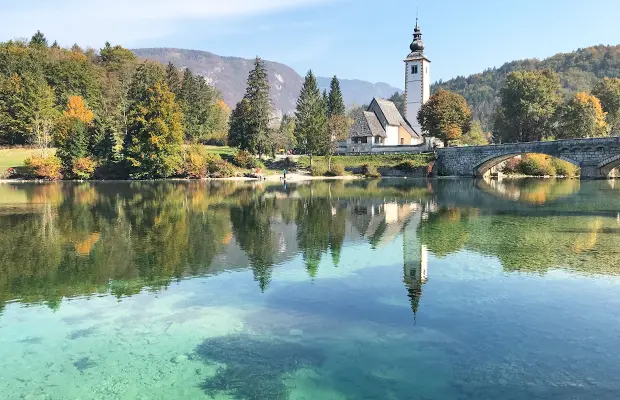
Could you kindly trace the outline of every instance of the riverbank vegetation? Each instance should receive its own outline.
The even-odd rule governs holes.
[[[507,161],[501,169],[504,174],[511,175],[537,176],[541,177],[548,176],[557,176],[569,178],[575,177],[579,175],[579,168],[569,162],[542,154],[526,154],[526,155],[513,158]]]

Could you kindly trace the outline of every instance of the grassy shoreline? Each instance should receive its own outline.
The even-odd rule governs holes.
[[[287,169],[289,178],[293,178],[292,174],[296,174],[294,179],[353,179],[362,175],[361,171],[366,165],[386,170],[401,171],[404,176],[411,174],[414,170],[428,167],[434,158],[433,154],[428,153],[424,154],[398,154],[376,155],[358,155],[336,156],[332,157],[332,165],[341,165],[345,172],[340,176],[310,176],[309,156],[279,156],[275,159],[261,160],[265,167],[259,173],[267,179],[279,180],[283,169]],[[21,148],[0,148],[0,179],[14,182],[19,180],[34,181],[37,179],[25,179],[21,173],[24,168],[26,159],[32,156],[41,154],[42,150],[37,148],[19,147]],[[237,149],[226,146],[204,146],[205,152],[216,154],[226,160],[231,161]],[[205,178],[205,180],[213,179],[254,180],[260,180],[259,177],[247,177],[256,170],[239,168],[237,173],[242,176],[227,178]],[[327,156],[314,156],[313,161],[313,166],[322,168],[327,172]],[[13,179],[6,179],[8,168],[14,168],[22,175]],[[52,148],[47,150],[48,155],[54,154],[56,150]],[[107,179],[96,179],[96,181],[110,181]],[[185,178],[169,178],[183,180]]]

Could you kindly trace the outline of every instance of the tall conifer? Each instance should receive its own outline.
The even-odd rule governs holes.
[[[325,102],[317,85],[317,81],[311,70],[307,74],[298,99],[295,115],[296,116],[295,135],[299,147],[310,156],[310,164],[312,164],[312,156],[321,154],[326,148],[327,127],[327,108]]]
[[[330,118],[335,115],[345,115],[345,107],[342,95],[338,78],[334,76],[331,81],[330,86],[330,90],[328,98],[328,117]]]
[[[271,118],[272,108],[269,96],[269,89],[270,89],[267,72],[261,59],[257,57],[254,63],[254,69],[250,71],[247,82],[247,88],[243,100],[238,104],[231,116],[229,138],[232,144],[238,146],[241,150],[246,150],[254,154],[266,154],[270,148],[269,137],[269,123]]]

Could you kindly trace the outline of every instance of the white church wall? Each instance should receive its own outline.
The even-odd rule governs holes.
[[[394,146],[400,144],[398,143],[399,131],[397,126],[393,126],[387,125],[386,128],[386,133],[387,137],[385,140],[384,144],[390,146]]]

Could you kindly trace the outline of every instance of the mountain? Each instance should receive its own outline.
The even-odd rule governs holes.
[[[479,119],[487,130],[491,130],[491,118],[498,101],[499,91],[503,85],[508,74],[513,71],[520,70],[532,70],[549,69],[558,73],[566,96],[570,96],[580,91],[590,91],[597,81],[605,77],[620,77],[620,46],[607,46],[599,45],[582,49],[569,53],[560,53],[543,60],[529,59],[509,62],[498,68],[489,69],[483,72],[466,77],[460,76],[444,82],[440,81],[432,85],[432,92],[442,89],[454,91],[463,95],[472,109],[475,118]]]
[[[357,104],[355,105],[369,104],[374,97],[383,98],[388,98],[395,93],[402,93],[403,91],[386,83],[371,83],[366,81],[358,80],[339,79],[344,102],[348,105]],[[317,82],[320,90],[326,90],[329,92],[331,80],[333,78],[323,77],[317,77]]]
[[[248,73],[253,67],[253,60],[234,57],[225,57],[203,51],[168,48],[143,48],[132,50],[137,57],[156,61],[166,64],[171,61],[176,67],[189,68],[193,72],[203,76],[220,91],[225,102],[232,108],[244,95]],[[271,86],[271,96],[274,106],[280,114],[294,112],[297,100],[304,79],[294,70],[288,66],[277,62],[265,61]],[[375,97],[389,97],[395,92],[402,92],[401,90],[384,83],[374,83],[358,80],[348,80],[342,79],[340,82],[345,104],[368,104]],[[320,90],[329,89],[331,78],[317,77]]]

